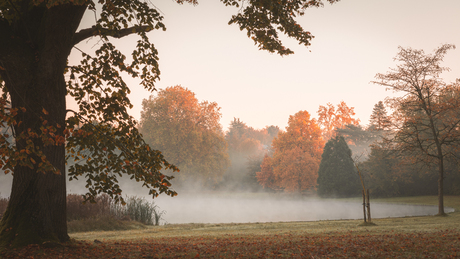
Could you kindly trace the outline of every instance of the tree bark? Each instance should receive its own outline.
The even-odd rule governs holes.
[[[10,95],[12,108],[26,108],[18,113],[16,120],[22,122],[14,127],[16,136],[29,130],[40,134],[42,125],[56,127],[56,135],[62,135],[65,127],[66,105],[66,86],[64,75],[67,59],[72,47],[72,38],[87,6],[62,5],[50,8],[38,7],[31,8],[29,15],[15,24],[8,25],[0,20],[0,34],[3,38],[0,42],[0,60],[2,66],[5,70],[1,74]],[[9,204],[0,224],[0,247],[15,247],[30,244],[41,244],[45,242],[64,242],[69,240],[66,222],[66,190],[65,167],[65,145],[45,145],[41,139],[35,138],[33,142],[44,154],[50,163],[61,172],[58,174],[37,172],[37,166],[30,168],[26,166],[15,166],[14,171],[13,183]],[[20,140],[15,142],[19,150],[23,149],[27,144],[25,140]],[[31,156],[38,163],[42,158]]]

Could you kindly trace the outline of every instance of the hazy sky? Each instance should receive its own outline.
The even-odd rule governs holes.
[[[239,11],[233,7],[226,7],[217,0],[201,0],[197,6],[177,4],[167,0],[151,1],[163,13],[167,30],[150,32],[149,36],[159,51],[161,76],[156,88],[163,89],[169,86],[180,85],[193,91],[198,99],[216,102],[221,107],[223,128],[227,128],[233,117],[239,118],[248,125],[258,129],[270,125],[276,125],[284,129],[290,116],[301,110],[306,110],[315,118],[319,106],[330,102],[335,105],[342,101],[355,108],[356,115],[363,125],[367,124],[374,104],[391,94],[382,87],[371,83],[376,73],[384,73],[396,65],[393,61],[399,46],[423,49],[429,54],[443,43],[457,44],[458,49],[449,51],[444,61],[444,65],[451,68],[451,72],[443,74],[446,81],[450,82],[460,77],[460,0],[343,0],[334,5],[326,4],[324,8],[309,9],[298,20],[302,27],[316,36],[310,47],[299,46],[294,40],[286,39],[285,44],[296,52],[286,58],[259,50],[236,25],[227,25],[232,15]],[[137,80],[129,81],[132,90],[131,99],[134,106],[130,113],[140,120],[141,102],[151,94],[137,86]],[[133,46],[137,39],[133,36],[117,41],[120,48]],[[94,16],[90,15],[84,19],[94,20]],[[87,43],[86,48],[92,47],[95,43]]]

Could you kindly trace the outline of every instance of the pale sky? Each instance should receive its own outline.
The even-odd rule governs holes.
[[[301,26],[315,36],[310,47],[299,46],[294,40],[286,39],[284,44],[296,52],[292,55],[283,57],[259,50],[247,36],[245,31],[240,31],[236,25],[227,25],[232,15],[239,11],[233,7],[226,7],[217,0],[201,0],[197,6],[177,4],[167,0],[151,1],[164,14],[167,31],[152,31],[149,36],[159,51],[161,79],[156,85],[159,90],[169,86],[180,85],[193,91],[198,99],[218,103],[222,113],[221,123],[225,130],[234,117],[239,118],[248,125],[258,129],[271,125],[285,129],[289,116],[306,109],[313,117],[317,117],[318,106],[330,102],[335,105],[344,100],[348,106],[355,107],[356,117],[361,120],[361,124],[366,125],[375,104],[391,94],[381,86],[370,83],[377,73],[384,73],[396,65],[393,61],[399,46],[424,49],[427,54],[444,43],[455,44],[458,49],[449,51],[444,60],[444,66],[451,67],[451,72],[443,74],[448,83],[460,77],[460,0],[343,0],[333,5],[325,4],[324,8],[311,8],[298,20]],[[130,114],[139,120],[142,100],[151,94],[141,88],[136,80],[128,80],[132,93],[130,97],[134,107]],[[127,49],[138,41],[135,35],[116,41],[120,49]],[[80,43],[79,47],[90,48],[97,42]],[[88,15],[85,19],[90,22],[94,20],[94,15]]]

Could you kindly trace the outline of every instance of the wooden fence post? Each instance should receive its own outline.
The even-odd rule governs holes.
[[[365,190],[362,190],[363,202],[363,208],[364,220],[365,224],[367,222],[366,219],[366,203]]]
[[[368,222],[371,222],[371,218],[370,205],[369,189],[367,189],[367,198],[366,196],[367,204],[367,214]]]

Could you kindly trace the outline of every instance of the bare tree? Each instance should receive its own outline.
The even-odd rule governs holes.
[[[445,161],[452,155],[452,146],[460,141],[460,133],[459,129],[460,119],[459,81],[451,84],[446,84],[439,75],[444,71],[448,72],[449,68],[439,66],[447,51],[456,47],[450,44],[444,44],[431,54],[425,54],[423,50],[399,47],[399,54],[393,59],[399,63],[396,68],[391,69],[385,74],[377,74],[374,83],[385,86],[389,89],[403,94],[401,96],[386,99],[393,110],[392,119],[392,126],[395,131],[390,138],[393,148],[402,154],[413,157],[427,165],[438,167],[438,215],[444,215],[443,190],[444,168]]]

